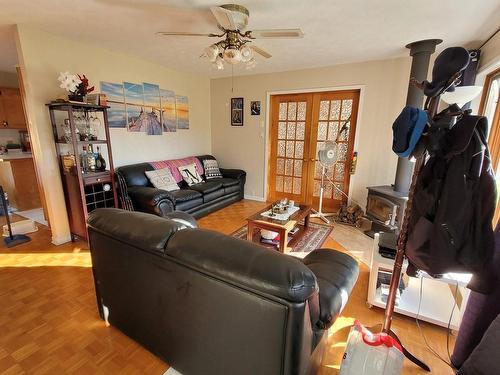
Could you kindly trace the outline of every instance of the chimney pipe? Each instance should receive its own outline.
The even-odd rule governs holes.
[[[439,39],[429,39],[411,43],[405,46],[410,49],[410,56],[412,56],[412,60],[410,78],[414,78],[421,82],[427,78],[429,65],[430,57],[435,50],[436,46],[443,41]],[[407,158],[398,157],[396,176],[395,179],[394,190],[400,193],[408,194],[414,167],[414,163]],[[424,100],[424,93],[420,89],[409,84],[406,105],[422,109]]]

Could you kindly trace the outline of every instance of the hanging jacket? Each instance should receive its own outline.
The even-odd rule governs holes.
[[[487,142],[487,118],[465,114],[440,140],[440,149],[430,156],[419,173],[415,190],[410,219],[406,252],[410,265],[407,272],[411,274],[418,268],[436,277],[447,272],[460,272],[473,273],[473,278],[469,284],[470,289],[483,293],[488,293],[495,277],[494,273],[486,271],[485,265],[491,261],[494,247],[494,238],[492,224],[496,201],[496,187]]]

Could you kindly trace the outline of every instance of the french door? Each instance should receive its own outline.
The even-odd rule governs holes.
[[[322,165],[317,159],[317,154],[325,145],[325,141],[337,141],[338,161],[333,165],[326,168],[326,177],[324,185],[323,206],[326,210],[336,210],[345,199],[341,191],[348,194],[350,173],[359,98],[359,90],[311,93],[271,96],[270,146],[268,186],[268,200],[287,198],[318,208],[321,183]],[[339,135],[339,131],[344,127],[345,130]]]

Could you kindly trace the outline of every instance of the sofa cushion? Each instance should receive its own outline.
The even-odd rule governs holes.
[[[225,194],[230,194],[241,191],[240,190],[240,186],[238,185],[233,186],[225,187],[224,190]]]
[[[225,190],[221,187],[220,189],[213,191],[212,192],[203,194],[203,202],[206,203],[214,200],[225,195]]]
[[[203,182],[203,179],[200,174],[197,170],[195,163],[187,165],[178,167],[178,169],[181,174],[183,179],[187,184],[189,186]]]
[[[315,323],[318,328],[325,329],[329,328],[333,323],[344,307],[357,279],[359,272],[357,261],[352,257],[347,254],[331,249],[317,249],[308,254],[302,261],[315,275],[319,286],[319,306],[320,304],[319,321]]]
[[[238,185],[239,184],[239,180],[232,178],[219,178],[221,179],[217,179],[217,182],[223,183],[222,184],[224,188]]]
[[[207,194],[215,191],[220,189],[224,186],[223,185],[220,181],[220,179],[216,179],[216,180],[209,181],[192,185],[188,188],[195,190],[203,194]]]
[[[189,189],[181,189],[179,190],[170,192],[170,193],[174,198],[175,203],[188,201],[191,200],[202,197],[201,193],[197,191]]]
[[[216,159],[209,160],[211,159],[207,159],[203,160],[203,165],[205,173],[205,179],[207,180],[217,178],[222,178],[222,175],[219,169],[218,163]]]
[[[183,182],[182,176],[177,167],[185,166],[193,163],[196,165],[196,169],[199,174],[203,176],[204,172],[202,164],[199,159],[193,156],[194,157],[188,157],[181,159],[176,159],[160,161],[151,162],[150,165],[155,169],[160,169],[168,167],[177,183]]]
[[[162,190],[170,191],[179,190],[179,187],[176,182],[171,173],[169,168],[160,169],[151,171],[145,171],[146,176],[147,176],[153,186],[159,189],[164,189]]]
[[[197,207],[203,204],[203,199],[200,193],[200,196],[189,200],[181,201],[175,203],[175,209],[180,211],[184,211],[188,212],[192,209]]]

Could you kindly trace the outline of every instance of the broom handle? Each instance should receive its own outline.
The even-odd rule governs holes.
[[[8,210],[8,206],[5,198],[5,194],[2,186],[0,186],[0,193],[4,210],[5,215],[9,232],[9,236],[12,240],[13,236],[11,226],[11,224]]]

